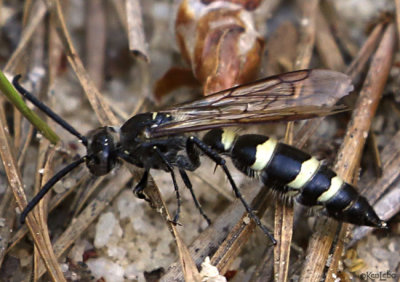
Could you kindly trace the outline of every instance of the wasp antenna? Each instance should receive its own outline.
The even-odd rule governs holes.
[[[85,161],[88,156],[85,156],[81,158],[68,165],[55,174],[42,188],[28,204],[25,208],[21,214],[20,219],[21,224],[24,224],[26,218],[28,214],[39,202],[52,187],[62,178],[68,173],[81,164]]]
[[[88,143],[87,138],[81,134],[73,127],[58,115],[54,112],[47,106],[39,100],[29,92],[18,82],[21,77],[20,73],[13,78],[12,83],[17,90],[22,95],[31,102],[48,116],[65,129],[79,139],[80,139],[83,144],[87,147]]]

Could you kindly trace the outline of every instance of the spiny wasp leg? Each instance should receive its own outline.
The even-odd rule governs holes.
[[[180,217],[181,200],[179,190],[179,188],[177,184],[175,175],[172,164],[171,164],[157,146],[154,146],[153,148],[154,150],[158,155],[170,173],[172,178],[175,191],[176,195],[177,203],[177,208],[176,213],[172,221],[172,222],[174,225],[178,225],[179,215]]]
[[[239,198],[246,210],[250,217],[254,220],[256,224],[270,239],[275,246],[277,242],[271,233],[261,222],[258,216],[254,212],[254,211],[246,201],[243,197],[236,185],[230,173],[228,168],[227,168],[225,160],[216,152],[209,147],[202,141],[195,136],[191,136],[188,141],[194,144],[206,155],[213,160],[216,164],[221,166],[229,181],[231,185],[236,197]]]
[[[202,208],[194,192],[193,187],[187,174],[184,169],[179,169],[182,179],[185,185],[189,190],[191,194],[196,207],[198,209],[200,213],[207,222],[209,226],[211,223],[211,221],[205,213]]]

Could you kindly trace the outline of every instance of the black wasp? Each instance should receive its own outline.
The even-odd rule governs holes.
[[[325,70],[303,70],[273,76],[251,83],[224,90],[195,101],[180,105],[164,111],[138,114],[129,119],[119,128],[107,126],[90,131],[86,137],[82,135],[24,89],[18,82],[19,76],[14,78],[13,83],[17,90],[59,124],[82,141],[87,149],[87,154],[64,168],[51,178],[29,203],[21,215],[21,222],[54,184],[74,168],[85,162],[91,173],[98,176],[108,174],[121,159],[144,169],[144,174],[134,189],[135,194],[143,198],[150,169],[161,169],[171,174],[177,198],[177,210],[173,222],[178,222],[180,207],[180,198],[174,168],[177,168],[185,184],[191,191],[195,204],[205,219],[209,221],[203,212],[196,198],[186,171],[195,171],[200,165],[200,155],[206,155],[222,168],[236,196],[240,199],[250,216],[275,244],[275,239],[263,225],[240,193],[222,156],[230,157],[237,169],[251,177],[259,177],[265,185],[273,184],[273,189],[283,196],[288,196],[307,206],[323,206],[327,215],[342,221],[381,228],[386,226],[385,222],[379,219],[371,206],[350,184],[346,183],[331,170],[307,153],[263,135],[248,134],[239,136],[226,127],[275,121],[304,119],[336,113],[343,109],[338,106],[333,106],[338,100],[352,90],[351,80],[345,75],[337,72]],[[201,140],[191,132],[209,130]]]

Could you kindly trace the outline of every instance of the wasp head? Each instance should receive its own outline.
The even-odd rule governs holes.
[[[87,136],[88,141],[87,152],[86,164],[90,172],[95,175],[98,176],[104,175],[110,172],[115,166],[117,162],[117,144],[119,140],[119,135],[117,131],[114,127],[110,127],[106,126],[90,131]]]

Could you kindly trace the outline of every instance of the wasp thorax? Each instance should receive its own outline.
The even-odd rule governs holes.
[[[87,136],[88,140],[86,164],[91,173],[97,176],[105,175],[111,171],[115,166],[117,162],[117,150],[116,145],[119,139],[117,131],[112,127],[102,127],[89,132]]]

